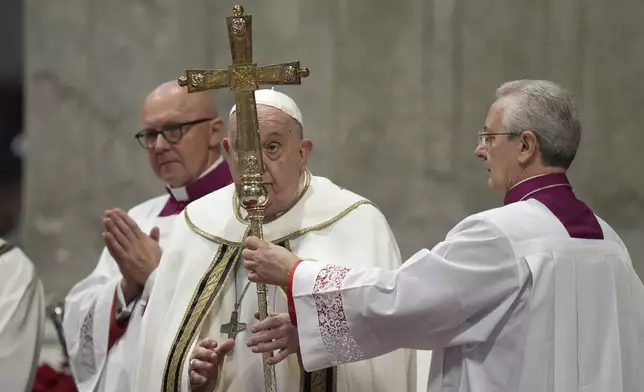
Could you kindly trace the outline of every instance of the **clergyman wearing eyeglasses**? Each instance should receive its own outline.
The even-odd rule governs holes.
[[[187,204],[205,195],[233,183],[228,165],[221,155],[220,146],[225,130],[225,124],[219,116],[209,93],[189,94],[174,81],[161,84],[149,94],[143,105],[142,117],[143,129],[133,136],[148,155],[148,159],[153,172],[163,182],[166,191],[163,195],[141,203],[128,211],[113,209],[105,212],[103,237],[105,245],[96,268],[90,275],[76,285],[66,297],[64,325],[65,336],[72,371],[79,391],[128,392],[138,338],[138,330],[152,286],[164,243],[175,219]]]

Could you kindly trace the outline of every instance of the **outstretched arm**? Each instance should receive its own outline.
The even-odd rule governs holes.
[[[372,205],[366,204],[360,206],[329,228],[315,234],[317,240],[315,253],[295,246],[296,252],[304,259],[331,260],[341,263],[347,268],[359,267],[378,268],[386,270],[399,268],[402,262],[396,241],[384,216]],[[369,360],[348,364],[337,368],[337,381],[353,392],[386,392],[391,391],[416,392],[416,372],[415,351],[406,349],[401,349]],[[272,360],[277,360],[297,351],[299,346],[297,330],[293,326],[297,321],[294,304],[290,295],[289,314],[278,315],[263,321],[253,328],[254,335],[249,339],[254,352],[258,352],[265,348],[274,350],[281,349]],[[298,258],[281,248],[274,248],[283,250],[295,262]],[[282,277],[287,279],[290,268],[284,271]]]
[[[252,251],[250,246],[245,258],[258,279],[281,277],[289,266],[290,294],[296,313],[303,364],[307,372],[335,365],[373,358],[400,348],[431,349],[470,342],[484,340],[511,305],[528,276],[528,270],[519,266],[508,240],[494,224],[482,218],[471,217],[465,220],[449,233],[446,239],[431,250],[421,250],[404,263],[400,269],[389,271],[376,268],[349,267],[304,260],[294,266],[296,257],[292,255],[287,257],[280,249],[270,248],[265,252]]]

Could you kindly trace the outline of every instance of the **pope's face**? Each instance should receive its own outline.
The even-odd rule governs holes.
[[[257,110],[264,169],[264,179],[268,192],[268,201],[264,212],[265,216],[270,216],[284,211],[289,208],[296,197],[301,178],[306,168],[308,157],[312,149],[312,141],[303,138],[297,127],[297,122],[285,113],[275,108],[262,105],[258,105]],[[235,142],[236,132],[236,120],[234,115],[230,122],[229,139],[224,140],[224,147],[229,156],[231,171],[236,185],[239,189],[241,179],[239,174]]]
[[[520,151],[520,142],[516,139],[512,139],[508,134],[507,128],[503,125],[502,121],[504,109],[507,103],[507,99],[499,99],[490,107],[485,123],[483,134],[479,137],[479,142],[474,152],[476,156],[483,159],[488,173],[488,186],[496,190],[503,192],[507,192],[514,184],[521,171],[518,159],[518,155]]]

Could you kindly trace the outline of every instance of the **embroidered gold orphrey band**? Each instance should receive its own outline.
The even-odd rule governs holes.
[[[206,232],[195,225],[191,220],[185,209],[185,218],[188,225],[195,233],[207,239],[220,244],[218,252],[199,284],[192,297],[170,350],[165,369],[162,390],[166,392],[180,392],[182,371],[187,357],[189,348],[202,327],[216,301],[218,301],[222,291],[226,284],[232,277],[233,266],[240,255],[243,239],[239,242],[230,241]],[[337,384],[337,371],[335,367],[309,373],[304,371],[300,363],[301,374],[300,381],[300,392],[335,392]],[[334,217],[322,223],[301,229],[272,242],[290,250],[290,241],[310,232],[324,229],[337,222],[361,205],[370,204],[377,208],[370,200],[361,200],[351,205]],[[310,176],[304,189],[308,189]]]
[[[337,392],[337,368],[333,367],[319,370],[311,373],[306,372],[300,363],[301,374],[300,379],[300,392]]]
[[[186,312],[178,332],[171,347],[165,369],[162,390],[166,392],[181,392],[181,377],[191,344],[200,331],[212,308],[219,299],[226,284],[232,277],[233,266],[240,255],[241,246],[230,246],[222,243],[209,268],[203,276]],[[304,371],[300,363],[300,392],[336,392],[336,368],[325,369],[309,373]],[[290,241],[283,241],[277,244],[290,250]]]
[[[221,244],[216,255],[201,280],[193,295],[172,345],[167,359],[163,377],[162,392],[181,392],[181,384],[182,369],[192,342],[200,330],[214,303],[218,300],[225,282],[233,269],[235,262],[240,255],[241,246],[230,246],[226,244]]]
[[[276,243],[293,240],[309,232],[322,230],[337,222],[359,206],[364,205],[371,205],[377,208],[377,206],[368,200],[361,200],[351,205],[334,217],[326,221],[319,224],[298,230],[290,234],[273,241],[271,242]],[[205,238],[215,242],[232,246],[240,246],[243,241],[239,242],[230,241],[206,232],[195,225],[190,218],[186,209],[185,212],[185,218],[188,225],[194,232]]]
[[[181,392],[181,378],[186,360],[192,343],[201,330],[214,305],[219,299],[227,282],[233,277],[234,266],[241,254],[241,241],[238,246],[221,244],[210,266],[202,277],[198,286],[192,297],[173,342],[166,363],[163,379],[162,392]],[[278,245],[289,248],[288,243],[284,241]]]

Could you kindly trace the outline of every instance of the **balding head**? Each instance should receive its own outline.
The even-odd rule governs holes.
[[[179,86],[176,81],[169,81],[158,86],[146,97],[143,107],[143,112],[144,124],[146,119],[157,116],[162,112],[173,110],[180,112],[184,115],[196,115],[202,117],[219,117],[214,102],[212,93],[208,92],[188,93],[186,88]]]
[[[220,143],[225,131],[223,121],[218,115],[214,102],[212,94],[208,92],[188,93],[186,88],[179,86],[176,81],[169,81],[158,86],[148,95],[144,102],[142,111],[143,133],[148,133],[165,129],[167,135],[173,134],[178,140],[168,140],[160,136],[156,138],[148,138],[150,163],[156,175],[167,184],[173,187],[183,186],[196,179],[212,165],[220,156]]]

